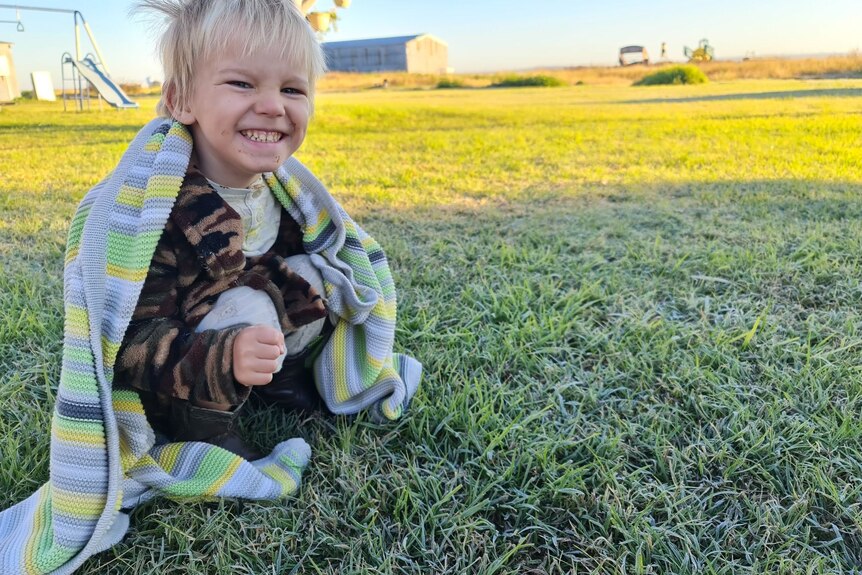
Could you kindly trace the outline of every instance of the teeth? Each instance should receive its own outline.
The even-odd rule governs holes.
[[[241,132],[244,136],[253,141],[259,142],[270,143],[278,142],[283,137],[282,133],[278,132],[257,130],[247,130]]]

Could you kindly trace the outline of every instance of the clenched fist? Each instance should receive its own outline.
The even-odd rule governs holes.
[[[281,332],[271,326],[263,325],[256,325],[241,329],[235,340],[233,347],[233,372],[235,380],[241,384],[247,386],[265,385],[271,382],[273,374],[279,369],[277,358],[285,352],[284,336]]]

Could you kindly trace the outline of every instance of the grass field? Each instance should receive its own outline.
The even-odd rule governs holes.
[[[122,543],[88,561],[81,574],[460,573],[593,573],[622,574],[857,573],[862,560],[862,287],[862,80],[717,82],[693,87],[580,86],[550,89],[398,91],[323,94],[306,144],[299,155],[388,252],[401,297],[396,347],[422,359],[426,369],[423,385],[407,417],[392,425],[376,425],[366,418],[300,417],[258,407],[245,420],[248,435],[264,449],[285,437],[304,436],[315,452],[297,497],[267,504],[150,502],[133,512],[133,529]],[[63,245],[66,223],[83,192],[109,170],[155,104],[147,99],[139,112],[62,113],[57,105],[28,103],[2,109],[0,124],[0,509],[21,500],[48,478],[49,414],[59,370]]]

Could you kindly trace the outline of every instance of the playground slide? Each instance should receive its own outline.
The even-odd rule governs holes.
[[[88,57],[80,61],[71,60],[72,65],[76,67],[83,77],[94,86],[104,100],[112,106],[119,108],[137,108],[138,104],[130,100],[120,87],[98,67],[95,61]]]

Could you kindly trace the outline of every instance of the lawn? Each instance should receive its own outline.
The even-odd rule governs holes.
[[[852,573],[862,562],[862,286],[862,81],[731,81],[690,87],[580,86],[557,88],[322,93],[306,144],[298,154],[387,251],[400,292],[397,347],[425,363],[424,382],[407,416],[392,425],[375,424],[366,417],[298,416],[255,406],[243,421],[247,435],[261,448],[301,435],[315,452],[298,494],[282,502],[177,504],[162,499],[137,508],[125,541],[86,562],[81,574],[456,573],[474,574],[533,573]],[[108,172],[155,105],[150,98],[139,111],[63,113],[61,105],[26,103],[3,108],[0,117],[0,509],[22,499],[48,478],[49,416],[58,377],[62,328],[62,254],[67,221],[85,190]]]

